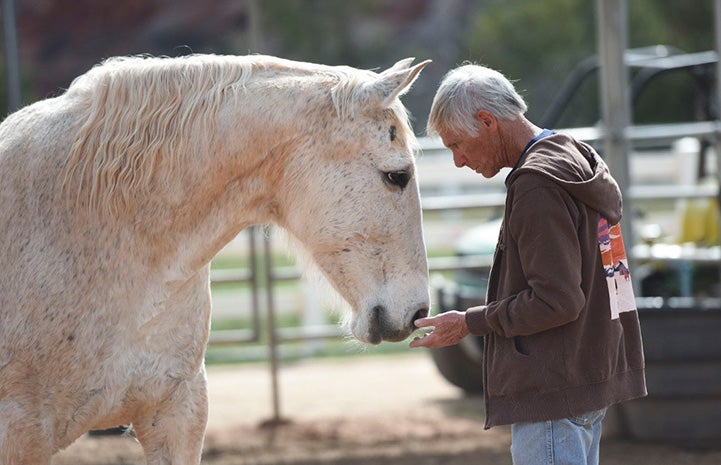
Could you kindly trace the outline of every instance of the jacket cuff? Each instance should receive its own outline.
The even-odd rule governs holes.
[[[486,320],[486,305],[468,308],[465,313],[465,321],[470,333],[474,335],[481,336],[487,335],[492,331]]]

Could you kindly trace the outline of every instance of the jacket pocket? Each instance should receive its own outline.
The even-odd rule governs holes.
[[[521,354],[526,356],[530,355],[528,349],[524,343],[524,338],[523,338],[519,336],[513,338],[514,340],[514,345],[517,352]]]
[[[560,344],[553,339],[561,337],[556,331],[551,330],[531,336],[508,338],[495,337],[493,350],[489,351],[489,357],[486,362],[488,373],[488,380],[486,388],[489,395],[496,396],[502,396],[525,395],[543,393],[559,390],[567,385],[567,375],[565,371],[565,363],[563,355],[558,349]]]

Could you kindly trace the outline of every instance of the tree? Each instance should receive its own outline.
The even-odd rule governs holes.
[[[529,103],[529,117],[533,120],[539,119],[569,73],[580,60],[597,52],[596,15],[594,2],[586,0],[490,0],[483,11],[476,16],[466,36],[466,58],[499,69],[511,79],[517,80],[517,86]],[[657,44],[668,44],[686,51],[697,51],[711,48],[713,33],[711,2],[689,2],[685,0],[669,0],[665,2],[650,0],[634,0],[628,2],[629,44],[631,48]],[[591,81],[584,91],[590,94],[584,101],[591,107],[597,107],[597,81]],[[644,111],[653,114],[654,107],[646,105]],[[573,109],[577,112],[592,111],[584,107]],[[593,108],[593,114],[599,113]]]

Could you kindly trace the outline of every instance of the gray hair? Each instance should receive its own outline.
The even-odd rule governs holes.
[[[513,120],[526,112],[527,107],[522,97],[518,94],[513,85],[504,75],[497,71],[480,65],[472,64],[465,64],[448,72],[442,81],[434,97],[427,125],[427,135],[435,135],[442,131],[463,132],[472,136],[477,134],[478,123],[475,117],[478,111],[485,110],[502,120]]]

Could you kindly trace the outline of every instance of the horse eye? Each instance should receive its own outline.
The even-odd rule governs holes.
[[[410,174],[404,170],[398,171],[393,171],[385,173],[386,181],[393,185],[401,188],[405,188],[408,183],[410,179]]]

